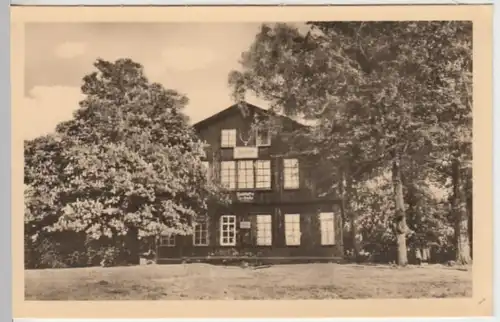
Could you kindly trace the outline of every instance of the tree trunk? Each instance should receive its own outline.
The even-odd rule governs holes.
[[[471,249],[469,241],[469,221],[466,207],[466,203],[461,180],[461,161],[457,158],[452,161],[452,176],[453,194],[452,205],[453,215],[455,219],[456,262],[463,265],[471,263]]]
[[[344,183],[343,179],[344,175],[343,170],[339,170],[340,177],[340,181],[338,185],[338,195],[339,193],[341,203],[340,206],[342,221],[342,230],[344,229],[344,225],[346,222],[347,215],[346,212],[345,191]],[[344,239],[344,236],[343,238],[343,243],[344,245],[348,245]],[[344,248],[344,252],[347,249],[349,248]]]
[[[128,263],[134,265],[138,265],[140,262],[140,251],[138,233],[138,229],[134,227],[131,228],[130,227],[126,237],[127,242],[126,243],[127,249],[129,254],[128,259]]]
[[[473,195],[472,193],[473,189],[472,174],[468,173],[466,177],[467,179],[467,184],[466,203],[468,219],[468,231],[470,250],[471,256],[471,260],[473,260]]]
[[[397,246],[397,264],[400,266],[406,266],[408,262],[406,239],[407,231],[406,217],[404,205],[403,185],[402,183],[401,174],[400,159],[398,158],[393,161],[392,172],[392,180],[394,191],[395,207],[396,217],[395,215],[394,231],[396,236]]]
[[[360,245],[357,237],[358,233],[357,220],[357,212],[353,209],[352,205],[353,199],[353,190],[352,186],[353,186],[352,178],[348,172],[345,182],[345,186],[346,198],[345,196],[346,212],[347,212],[351,222],[351,239],[353,250],[353,255],[356,260],[359,258],[360,250]]]

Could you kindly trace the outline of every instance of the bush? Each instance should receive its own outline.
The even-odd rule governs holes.
[[[87,259],[82,243],[78,240],[78,236],[69,236],[66,234],[50,234],[46,233],[38,236],[38,238],[34,240],[26,236],[25,237],[25,268],[29,269],[52,268],[79,267],[86,266]]]
[[[124,265],[128,264],[131,256],[124,245],[122,240],[112,240],[108,239],[94,240],[87,239],[84,234],[69,232],[58,232],[40,234],[36,240],[32,240],[29,236],[25,236],[25,269],[57,268],[97,266],[111,266]]]

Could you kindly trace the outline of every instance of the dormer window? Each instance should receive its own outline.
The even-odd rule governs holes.
[[[256,132],[256,143],[257,147],[266,146],[270,146],[271,144],[271,139],[270,130],[268,129],[263,129],[257,129]]]
[[[221,147],[224,148],[231,148],[236,146],[236,130],[234,129],[225,129],[221,130]]]

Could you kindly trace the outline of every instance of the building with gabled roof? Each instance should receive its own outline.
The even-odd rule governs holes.
[[[204,164],[210,180],[216,180],[228,189],[233,201],[229,206],[214,205],[209,207],[207,216],[200,216],[195,226],[193,235],[162,237],[158,249],[158,260],[199,259],[224,259],[247,256],[278,260],[289,259],[306,261],[315,260],[335,260],[343,257],[342,229],[343,225],[340,198],[330,195],[320,197],[311,172],[319,170],[309,155],[293,154],[283,138],[290,133],[305,126],[289,118],[244,102],[231,106],[195,124],[194,128],[199,136],[206,144]],[[262,124],[279,124],[277,131],[265,126],[255,126],[256,122]]]

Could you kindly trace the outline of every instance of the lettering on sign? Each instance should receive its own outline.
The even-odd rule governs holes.
[[[243,229],[250,229],[251,227],[251,222],[247,221],[244,221],[240,222],[240,228]]]
[[[233,158],[236,159],[257,159],[258,157],[258,148],[256,147],[235,147],[233,151]]]
[[[237,192],[236,196],[239,201],[253,201],[254,199],[254,193],[252,192]]]

